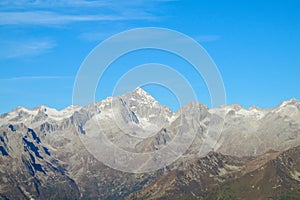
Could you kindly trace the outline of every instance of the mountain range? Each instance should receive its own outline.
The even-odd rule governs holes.
[[[86,106],[71,106],[59,111],[45,106],[29,109],[21,107],[0,116],[0,199],[7,199],[300,199],[300,102],[295,99],[288,100],[271,109],[261,109],[257,107],[246,109],[239,105],[223,106],[211,109],[200,103],[192,102],[184,106],[174,113],[167,107],[162,105],[140,87],[131,92],[117,97],[110,97],[100,102],[96,102]],[[147,155],[152,152],[163,152],[172,144],[176,159],[167,154],[160,157],[142,157],[136,160],[137,154]],[[115,146],[122,152],[130,152],[130,154],[115,153],[111,146]],[[132,158],[136,162],[129,162]]]

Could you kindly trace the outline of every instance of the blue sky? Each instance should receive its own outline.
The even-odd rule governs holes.
[[[274,107],[282,101],[295,97],[300,100],[300,1],[294,0],[278,1],[264,0],[240,1],[227,0],[229,1],[156,0],[120,1],[116,0],[90,1],[81,0],[49,1],[15,1],[1,0],[0,5],[0,113],[7,112],[18,106],[32,108],[42,104],[59,109],[72,105],[72,93],[75,76],[82,62],[92,49],[102,41],[112,35],[129,29],[141,27],[160,27],[172,29],[183,33],[195,39],[205,48],[217,65],[224,81],[228,104],[238,103],[246,107],[253,105],[264,107]],[[203,80],[195,75],[193,69],[181,60],[166,53],[148,50],[130,55],[126,58],[120,58],[107,72],[103,80],[104,87],[96,93],[97,101],[111,95],[114,85],[120,76],[135,65],[152,62],[164,63],[179,71],[190,81],[196,91],[200,102],[210,105],[210,100],[208,92]],[[175,111],[179,105],[174,96],[165,89],[155,86],[145,86],[144,89],[150,93],[163,104],[168,105]]]

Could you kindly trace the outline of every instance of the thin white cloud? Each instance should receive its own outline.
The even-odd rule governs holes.
[[[56,43],[51,40],[38,40],[36,41],[8,41],[0,42],[1,47],[0,48],[1,52],[0,53],[0,59],[3,58],[12,58],[30,56],[34,56],[38,55],[43,54],[50,51],[50,50],[56,46]]]
[[[129,15],[124,16],[112,15],[71,15],[61,14],[53,12],[37,11],[30,11],[28,12],[0,12],[0,25],[48,25],[65,24],[74,22],[97,21],[115,21],[120,20],[149,19],[153,19],[153,16],[146,14],[147,13],[142,14],[129,16]]]
[[[120,8],[128,9],[129,8],[145,6],[150,5],[154,3],[165,3],[169,2],[180,1],[180,0],[141,0],[128,1],[124,0],[48,0],[36,1],[20,0],[16,1],[6,0],[2,0],[0,1],[0,5],[1,7],[12,8],[22,8],[20,9],[29,8],[40,8],[38,9],[45,8],[51,8],[68,7],[77,8],[75,7],[84,8],[107,8],[111,9]]]
[[[33,80],[37,80],[54,79],[70,79],[75,77],[71,76],[21,76],[19,77],[13,77],[0,79],[0,81],[16,81]]]
[[[33,26],[45,26],[57,28],[64,28],[66,24],[78,23],[91,22],[99,23],[97,22],[115,22],[137,20],[157,20],[161,18],[157,14],[156,16],[158,3],[172,1],[174,0],[155,0],[151,1],[145,0],[128,1],[114,0],[45,0],[34,0],[36,1],[22,0],[15,1],[7,0],[0,0],[0,26],[5,27],[17,27],[18,29],[27,30],[26,28],[30,28]],[[10,34],[3,34],[7,37],[0,39],[0,59],[7,58],[14,58],[19,57],[34,56],[46,53],[56,46],[56,43],[50,40],[30,40],[24,35],[23,41],[19,42],[11,39]],[[111,33],[103,33],[108,30],[101,29],[102,34],[94,33],[83,33],[78,36],[80,39],[90,41],[97,41],[105,38],[111,35]],[[81,29],[84,31],[95,31],[95,29],[90,30],[90,23],[86,23],[89,25]]]
[[[95,0],[91,1],[85,0],[60,0],[52,1],[48,0],[42,1],[25,1],[27,0],[14,1],[2,0],[0,3],[0,25],[18,25],[22,24],[27,25],[50,25],[63,24],[75,22],[100,21],[142,20],[152,20],[157,18],[153,15],[152,11],[155,11],[153,4],[165,1],[152,2],[147,0],[127,1],[111,0],[99,1]]]
[[[54,8],[61,7],[96,7],[94,6],[102,7],[106,7],[112,5],[113,1],[109,0],[103,1],[92,0],[94,1],[84,0],[54,0],[56,1],[50,0],[35,1],[21,0],[15,1],[7,0],[4,0],[0,1],[0,6],[8,8],[51,8],[56,7]]]

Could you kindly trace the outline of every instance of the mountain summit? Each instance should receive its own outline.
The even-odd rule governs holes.
[[[241,173],[247,173],[245,167],[251,166],[254,170],[263,165],[261,156],[268,161],[270,152],[283,152],[300,144],[300,112],[299,101],[295,99],[284,102],[278,107],[271,109],[262,109],[256,108],[246,109],[238,105],[226,106],[210,109],[201,103],[191,103],[183,107],[174,113],[167,107],[161,105],[150,95],[139,87],[132,92],[116,97],[110,97],[104,100],[85,107],[77,106],[71,106],[60,111],[43,106],[34,109],[18,108],[9,113],[0,115],[0,197],[16,199],[45,198],[50,194],[55,194],[58,199],[63,197],[112,199],[123,198],[149,184],[153,181],[165,181],[176,184],[179,179],[189,184],[191,180],[206,180],[210,183],[218,183],[219,178],[226,180],[230,177],[241,177]],[[173,142],[177,135],[194,135],[193,142],[184,154],[174,163],[161,171],[143,175],[131,175],[116,171],[105,166],[94,158],[87,149],[92,148],[100,148],[104,147],[90,145],[88,141],[95,141],[99,137],[99,133],[103,134],[112,144],[125,151],[136,153],[156,152],[165,148]],[[210,148],[216,153],[199,154],[202,145],[209,138],[216,139],[216,145]],[[115,157],[111,154],[106,154],[103,148],[103,155],[116,162],[124,162],[124,157]],[[293,168],[290,173],[292,178],[297,177],[298,171]],[[183,173],[191,179],[173,178]],[[206,134],[210,133],[215,134],[214,130],[221,131],[219,136]],[[209,172],[209,176],[203,175],[204,171]],[[182,169],[182,173],[177,171],[178,167]],[[185,141],[176,141],[183,145]],[[249,161],[256,156],[257,160]],[[85,138],[90,138],[84,144]],[[156,187],[148,186],[150,190]],[[222,129],[213,129],[220,126]],[[150,161],[156,165],[155,160]],[[196,171],[191,166],[197,167]],[[271,156],[279,156],[275,153]]]

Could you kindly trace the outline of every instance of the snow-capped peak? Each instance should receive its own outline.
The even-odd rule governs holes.
[[[149,104],[158,103],[152,96],[141,88],[139,87],[138,87],[133,91],[128,93],[121,96],[121,98],[122,98],[128,101],[136,101],[140,103],[145,103]]]
[[[284,101],[278,106],[280,107],[284,107],[288,105],[294,105],[300,102],[295,98],[292,98],[292,99],[285,101]]]
[[[279,106],[274,109],[273,108],[273,112],[278,113],[280,113],[284,115],[290,115],[290,114],[295,112],[297,109],[299,112],[300,108],[300,103],[297,99],[293,98],[292,99],[282,102]]]
[[[139,87],[138,87],[133,91],[140,95],[148,95],[148,93],[141,88]]]
[[[53,108],[50,108],[44,105],[41,105],[37,107],[32,109],[28,109],[23,107],[19,107],[13,110],[13,111],[2,115],[2,118],[9,121],[12,120],[20,119],[24,119],[25,121],[29,121],[33,120],[36,116],[45,116],[50,119],[55,120],[61,120],[70,117],[76,111],[80,110],[82,108],[79,106],[70,106],[64,109],[59,111]]]
[[[138,87],[131,93],[135,94],[140,95],[138,96],[145,97],[150,99],[154,99],[151,95],[141,88],[139,87]]]
[[[54,120],[62,120],[62,119],[70,117],[74,112],[82,108],[78,106],[70,106],[62,110],[57,110],[53,108],[50,108],[43,105],[42,104],[39,108],[39,111],[44,113],[47,114],[48,117]]]

